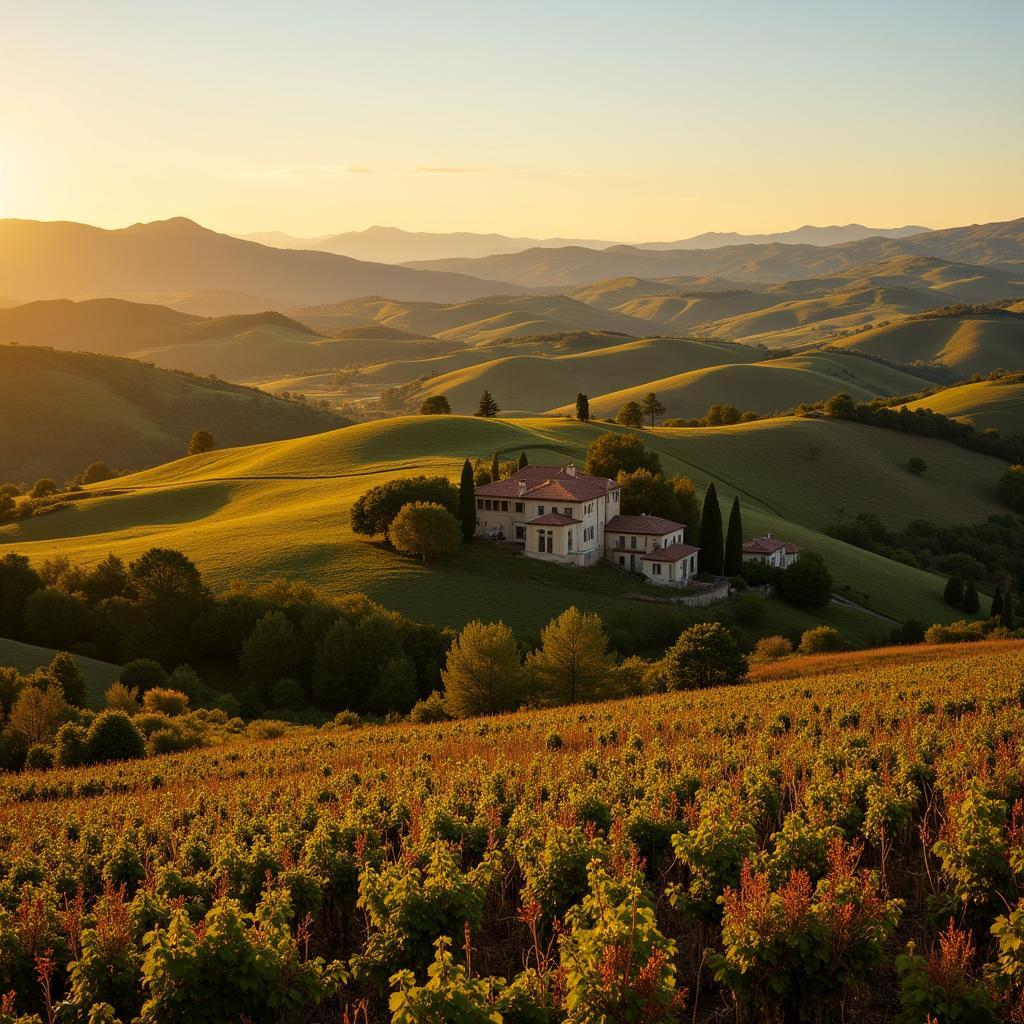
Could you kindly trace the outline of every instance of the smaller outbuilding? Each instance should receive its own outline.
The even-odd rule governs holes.
[[[743,561],[756,562],[773,567],[783,569],[787,568],[799,559],[801,548],[797,545],[781,541],[769,534],[745,542],[743,546]]]

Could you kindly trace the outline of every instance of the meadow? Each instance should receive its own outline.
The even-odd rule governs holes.
[[[431,725],[290,727],[261,723],[211,749],[85,768],[38,771],[0,778],[0,989],[13,992],[1,1012],[76,1020],[105,1002],[102,1020],[157,1022],[450,1020],[529,1024],[599,1020],[788,1022],[799,1020],[921,1024],[927,1017],[988,1023],[1008,1019],[1021,1007],[1021,815],[1024,648],[1018,640],[960,646],[897,649],[784,661],[755,671],[747,684]]]

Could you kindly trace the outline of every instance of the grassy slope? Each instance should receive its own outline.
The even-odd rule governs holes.
[[[237,578],[265,580],[284,574],[339,590],[361,590],[414,617],[458,624],[472,617],[503,618],[520,629],[534,629],[570,603],[596,610],[636,605],[624,597],[640,585],[607,566],[582,572],[522,559],[481,542],[465,547],[452,562],[422,565],[351,535],[348,522],[350,504],[369,486],[395,475],[437,471],[455,478],[464,456],[488,457],[495,450],[512,457],[524,448],[534,464],[580,461],[588,445],[608,427],[563,420],[486,421],[469,417],[407,417],[310,437],[193,457],[126,478],[123,493],[80,503],[51,515],[0,528],[0,549],[17,550],[39,560],[59,552],[93,563],[112,550],[129,558],[154,545],[179,547],[194,557],[216,586]],[[690,474],[701,488],[714,477],[726,509],[734,494],[742,495],[746,535],[769,531],[826,555],[839,584],[851,587],[850,596],[889,616],[935,621],[951,617],[937,578],[853,548],[818,533],[840,515],[875,510],[887,525],[899,526],[918,516],[945,522],[980,520],[1000,509],[993,492],[1000,463],[945,443],[835,421],[776,420],[730,428],[647,432],[644,438],[660,452],[666,471]],[[884,622],[834,608],[828,616],[864,636],[887,631]],[[911,453],[924,457],[930,470],[917,478],[901,468]]]
[[[856,350],[906,364],[914,362],[939,363],[949,367],[965,377],[977,372],[984,374],[1000,369],[1024,369],[1024,316],[1007,313],[993,313],[958,317],[907,320],[838,340],[834,344],[838,347]]]
[[[666,417],[693,418],[703,416],[710,404],[732,404],[743,410],[753,410],[763,414],[795,407],[800,403],[823,399],[843,390],[858,400],[866,401],[880,396],[906,394],[920,389],[926,382],[912,375],[869,360],[835,353],[813,352],[796,356],[756,363],[717,366],[679,374],[659,380],[649,380],[641,385],[591,397],[590,405],[592,416],[611,417],[628,401],[640,401],[646,393],[654,390],[666,407]],[[556,413],[568,413],[570,406],[556,408]]]
[[[952,417],[968,417],[981,429],[995,428],[1005,435],[1024,433],[1024,383],[1018,382],[1014,383],[998,380],[986,380],[956,386],[907,404],[910,409],[925,408]]]
[[[104,707],[104,692],[120,677],[120,668],[109,663],[75,655],[75,660],[86,681],[86,700],[87,706],[98,709]],[[50,663],[58,652],[50,649],[31,645],[0,637],[0,666],[8,666],[14,668],[24,675]]]
[[[338,417],[292,403],[281,402],[254,390],[159,369],[140,362],[115,357],[21,346],[0,346],[0,437],[6,439],[0,448],[0,480],[31,481],[47,475],[61,481],[99,459],[116,468],[134,469],[166,461],[184,451],[194,429],[211,429],[219,445],[235,445],[301,435],[337,427]]]

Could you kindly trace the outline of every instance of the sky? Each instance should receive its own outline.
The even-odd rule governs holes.
[[[308,237],[383,224],[424,231],[473,231],[631,241],[672,240],[708,230],[755,232],[786,230],[806,223],[947,226],[1024,217],[1024,59],[1024,4],[1018,0],[861,1],[630,0],[293,2],[124,2],[120,0],[0,0],[0,217],[78,220],[110,228],[180,215],[229,233],[277,230]]]

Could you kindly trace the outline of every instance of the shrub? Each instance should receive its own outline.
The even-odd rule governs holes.
[[[419,411],[420,415],[452,415],[452,409],[449,401],[445,395],[433,395],[425,398],[421,404]]]
[[[640,469],[646,469],[654,474],[661,474],[661,464],[657,453],[646,448],[642,439],[634,435],[614,433],[605,433],[595,440],[588,448],[584,470],[587,474],[617,479],[619,472],[632,473]]]
[[[359,497],[352,506],[351,519],[353,533],[369,536],[382,535],[389,536],[391,525],[403,506],[411,503],[420,502],[440,505],[453,515],[457,515],[459,511],[459,491],[445,477],[417,477],[397,479],[375,486]]]
[[[120,681],[128,687],[135,687],[141,694],[150,688],[167,686],[167,674],[160,664],[149,658],[140,658],[130,662],[123,667],[120,674]]]
[[[842,648],[842,639],[839,631],[832,627],[822,625],[805,631],[801,637],[799,648],[801,654],[814,654],[838,651]]]
[[[832,599],[833,579],[823,559],[815,553],[804,553],[798,560],[781,573],[778,583],[779,593],[784,599],[798,607],[814,609],[827,607]]]
[[[55,738],[55,763],[61,767],[75,767],[88,763],[87,736],[87,731],[82,725],[68,721],[58,731]]]
[[[958,643],[979,641],[985,638],[987,623],[982,621],[973,621],[962,620],[948,624],[934,624],[927,629],[924,634],[924,643],[931,644]]]
[[[26,754],[25,763],[25,769],[43,770],[51,768],[54,764],[54,748],[49,745],[41,744],[37,743],[30,746]]]
[[[773,662],[793,654],[793,643],[787,638],[780,635],[773,635],[760,638],[756,643],[750,658],[751,663],[758,663]]]
[[[435,690],[427,697],[419,701],[414,705],[409,714],[410,720],[415,723],[426,724],[445,721],[451,718],[446,708],[443,694]]]
[[[682,632],[676,642],[667,652],[663,663],[668,684],[672,689],[696,689],[736,683],[743,679],[747,672],[747,660],[740,652],[734,636],[725,626],[716,621],[697,624]]]
[[[145,742],[141,733],[123,711],[107,709],[96,716],[88,731],[86,742],[88,759],[92,763],[96,763],[143,758],[145,754]]]
[[[138,690],[134,687],[130,688],[121,682],[115,682],[105,692],[105,708],[121,711],[130,716],[136,714],[139,708],[138,699]]]
[[[69,704],[79,707],[84,706],[86,697],[86,681],[71,653],[64,651],[55,656],[47,668],[47,674],[57,681],[60,685],[65,699]]]
[[[919,476],[924,474],[927,469],[927,463],[920,457],[915,456],[910,458],[906,464],[906,469],[913,474]]]
[[[1000,477],[997,487],[998,496],[1010,507],[1015,511],[1024,513],[1024,465],[1013,465]]]
[[[187,695],[176,690],[160,687],[154,687],[143,694],[142,706],[144,711],[154,713],[161,713],[171,717],[182,715],[188,710],[189,700]]]
[[[419,556],[424,563],[430,558],[450,556],[457,552],[463,537],[459,520],[447,509],[436,503],[416,502],[404,504],[390,525],[389,537],[393,546],[403,553]]]
[[[307,705],[306,695],[297,681],[290,678],[284,678],[273,685],[271,697],[273,707],[291,710],[300,710]]]
[[[462,717],[497,713],[517,707],[523,695],[524,675],[517,644],[510,628],[501,622],[486,624],[474,620],[465,626],[450,648],[442,675],[445,705],[451,715]]]
[[[31,593],[26,602],[24,612],[24,632],[29,641],[44,647],[66,649],[74,646],[87,638],[91,629],[89,608],[82,598],[55,587],[47,587]]]

